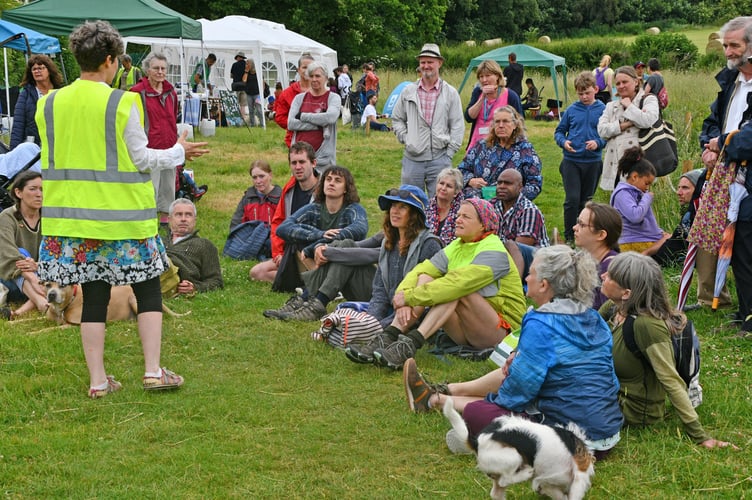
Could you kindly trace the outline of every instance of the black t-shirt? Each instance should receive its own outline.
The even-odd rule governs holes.
[[[241,82],[245,71],[246,61],[242,59],[235,62],[231,67],[231,76],[234,84],[236,82]]]
[[[291,202],[291,214],[295,213],[298,210],[311,202],[311,196],[316,185],[310,189],[306,191],[302,190],[297,182],[293,190],[293,194]]]

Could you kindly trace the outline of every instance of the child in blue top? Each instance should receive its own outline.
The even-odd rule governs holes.
[[[658,225],[652,210],[653,194],[649,192],[649,188],[655,179],[656,173],[654,166],[644,157],[644,153],[640,146],[627,149],[618,163],[618,174],[623,180],[619,182],[612,194],[610,204],[621,214],[623,226],[619,244],[622,252],[631,251],[642,253],[664,237],[664,233]]]
[[[587,203],[594,195],[603,167],[601,152],[606,143],[597,132],[598,121],[605,108],[604,104],[595,98],[598,90],[595,78],[591,72],[582,72],[575,80],[574,85],[580,100],[568,107],[555,130],[555,141],[563,151],[563,159],[560,168],[565,194],[564,209],[564,236],[568,243],[574,241],[573,227],[579,214]]]

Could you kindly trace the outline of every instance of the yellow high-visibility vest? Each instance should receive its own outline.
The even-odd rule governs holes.
[[[108,240],[141,239],[156,236],[158,225],[154,190],[149,173],[140,173],[131,160],[124,139],[124,132],[132,106],[137,105],[140,114],[142,127],[144,113],[139,94],[113,89],[100,83],[84,80],[78,80],[69,86],[50,93],[40,99],[35,116],[42,143],[41,162],[44,194],[42,232],[46,235]]]

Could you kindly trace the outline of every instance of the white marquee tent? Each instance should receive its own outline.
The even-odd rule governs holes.
[[[337,64],[337,53],[332,49],[311,39],[286,29],[284,25],[264,20],[239,16],[229,16],[213,21],[199,18],[203,31],[203,41],[167,39],[148,37],[127,37],[125,42],[150,45],[153,51],[164,53],[171,65],[171,71],[168,77],[172,82],[185,81],[180,76],[180,68],[174,65],[174,61],[179,61],[179,54],[182,46],[188,66],[185,74],[189,75],[193,68],[211,52],[215,54],[218,59],[211,72],[210,82],[221,89],[230,89],[232,80],[230,74],[230,69],[237,51],[243,51],[247,57],[254,61],[259,77],[268,84],[272,92],[277,81],[285,87],[295,78],[297,62],[301,54],[307,52],[327,66],[331,75]]]

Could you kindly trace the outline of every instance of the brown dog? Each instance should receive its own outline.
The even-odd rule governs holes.
[[[47,299],[49,306],[46,317],[62,325],[80,325],[81,321],[83,301],[82,288],[78,285],[61,286],[57,283],[47,281],[44,285],[47,291]],[[135,320],[137,316],[137,302],[131,286],[113,286],[107,312],[106,322],[118,321]],[[174,317],[180,317],[191,313],[177,314],[163,304],[162,308],[164,312]]]

